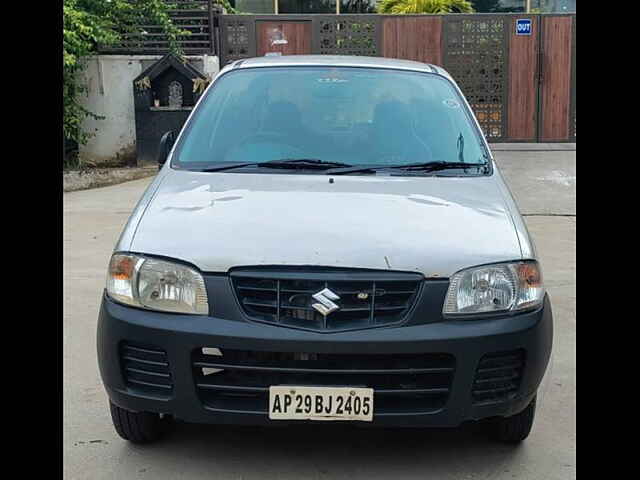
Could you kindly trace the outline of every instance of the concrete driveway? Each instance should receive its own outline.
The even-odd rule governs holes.
[[[64,430],[63,434],[64,476],[68,479],[112,479],[149,478],[154,480],[179,478],[252,479],[439,479],[575,479],[576,328],[575,303],[575,151],[566,150],[566,145],[559,151],[527,151],[527,145],[514,146],[521,151],[507,151],[505,145],[496,147],[496,157],[521,208],[538,248],[554,310],[555,326],[553,363],[531,435],[525,443],[515,448],[493,443],[484,438],[473,426],[456,430],[365,430],[336,425],[273,429],[207,426],[177,424],[173,433],[160,443],[148,446],[136,446],[120,440],[112,427],[106,395],[101,385],[96,358],[96,323],[107,263],[113,246],[131,211],[150,179],[143,179],[105,188],[64,194],[64,323],[63,332]]]

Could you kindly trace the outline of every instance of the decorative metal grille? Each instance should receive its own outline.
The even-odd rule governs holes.
[[[255,16],[242,19],[236,17],[225,19],[222,23],[221,39],[222,47],[222,66],[239,59],[251,57],[255,55],[255,35],[254,31],[255,25]]]
[[[336,15],[334,16],[323,16],[314,22],[314,32],[313,36],[315,44],[314,51],[320,54],[355,55],[374,56],[380,56],[380,19],[370,17],[366,18],[362,16]]]
[[[452,15],[444,18],[444,67],[456,80],[470,104],[486,136],[489,141],[504,140],[506,136],[506,121],[508,54],[508,35],[509,18],[502,16],[484,15],[480,16]]]
[[[218,11],[218,7],[214,4],[214,0],[171,0],[167,13],[175,26],[189,33],[178,37],[178,44],[186,55],[194,55],[209,54],[214,52],[212,19],[212,14]],[[99,52],[105,54],[165,54],[170,51],[170,42],[162,27],[152,18],[141,16],[135,25],[127,25],[130,29],[125,28],[121,33],[122,41],[116,45],[99,45]]]

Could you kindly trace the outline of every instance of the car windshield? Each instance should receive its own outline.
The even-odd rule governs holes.
[[[434,74],[384,69],[336,67],[263,67],[232,71],[219,78],[207,93],[190,120],[176,148],[172,163],[175,167],[197,170],[233,163],[255,163],[283,160],[326,162],[350,166],[394,166],[427,162],[462,162],[476,165],[487,163],[478,132],[462,99],[451,83],[443,77]]]

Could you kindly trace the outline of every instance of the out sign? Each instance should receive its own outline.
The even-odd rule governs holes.
[[[531,35],[532,31],[531,24],[531,19],[517,19],[516,22],[516,35]]]

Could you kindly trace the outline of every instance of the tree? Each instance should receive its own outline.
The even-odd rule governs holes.
[[[525,2],[522,0],[519,6],[513,5],[513,2],[507,2],[507,6],[503,6],[503,2],[500,0],[471,0],[476,11],[480,13],[508,13],[525,12]],[[530,13],[537,13],[533,11],[538,9],[532,9]]]
[[[472,3],[466,0],[382,0],[378,5],[378,13],[395,14],[411,14],[424,13],[435,14],[458,13],[474,13]]]
[[[172,24],[167,11],[172,6],[163,0],[63,0],[63,125],[64,139],[86,144],[89,135],[81,129],[82,120],[87,116],[100,117],[82,107],[78,102],[78,95],[85,90],[85,86],[81,83],[79,75],[83,69],[83,57],[97,53],[97,45],[113,45],[119,42],[123,34],[140,32],[139,25],[143,25],[147,22],[161,27],[167,38],[172,51],[179,53],[178,37],[187,33]]]
[[[376,13],[376,9],[371,0],[348,0],[341,4],[341,13]]]
[[[501,4],[500,0],[472,0],[473,6],[476,12],[482,13],[486,13],[497,12],[501,11]]]

